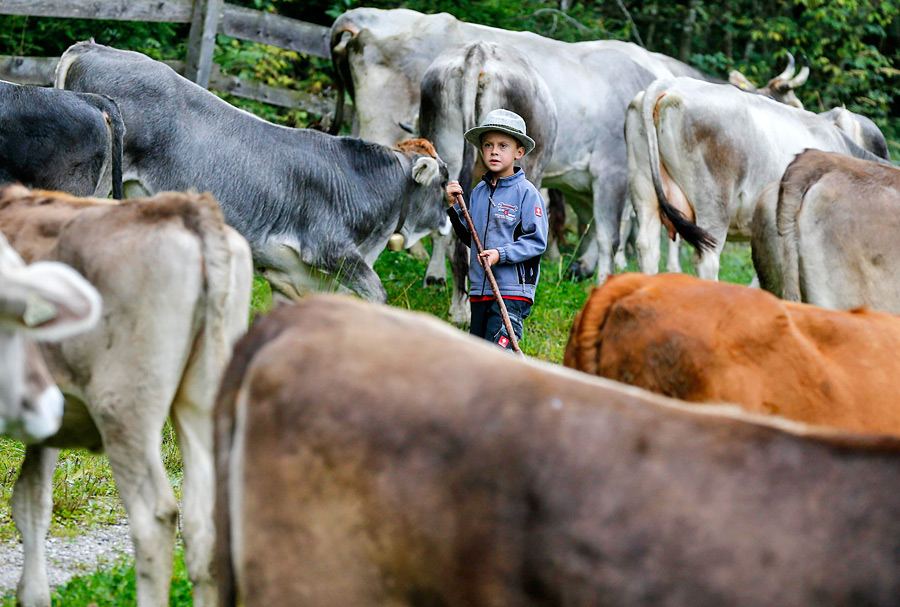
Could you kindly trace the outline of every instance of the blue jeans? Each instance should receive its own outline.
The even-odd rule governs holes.
[[[499,306],[496,300],[479,302],[471,302],[471,315],[470,334],[486,339],[511,350],[512,345],[502,319]],[[523,333],[523,322],[530,314],[532,306],[530,302],[520,300],[503,298],[517,340],[521,340]]]

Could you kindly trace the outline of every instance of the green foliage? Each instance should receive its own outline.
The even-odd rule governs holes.
[[[156,59],[182,59],[185,55],[188,26],[184,24],[109,21],[99,20],[42,18],[18,16],[0,16],[0,54],[24,56],[58,56],[75,42],[92,38],[99,43],[142,52]]]

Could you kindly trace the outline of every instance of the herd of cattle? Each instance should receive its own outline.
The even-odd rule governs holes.
[[[167,606],[179,509],[159,453],[163,424],[171,417],[184,461],[181,525],[195,605],[437,606],[504,605],[895,605],[900,597],[900,367],[900,293],[892,246],[900,227],[900,172],[890,164],[885,138],[870,120],[839,107],[818,115],[803,110],[793,90],[810,76],[793,63],[760,90],[736,72],[721,82],[666,56],[617,41],[566,43],[404,10],[354,9],[334,21],[331,47],[339,80],[354,98],[359,139],[276,126],[235,108],[143,54],[80,41],[61,56],[54,89],[0,84],[0,269],[0,433],[27,443],[11,506],[26,556],[16,598],[27,607],[51,605],[44,546],[50,522],[52,473],[61,447],[106,450],[129,518],[140,607]],[[452,243],[444,210],[444,185],[457,177],[467,188],[485,169],[461,135],[499,105],[523,115],[538,146],[525,167],[531,180],[562,190],[588,231],[572,271],[600,282],[572,325],[563,366],[512,357],[433,318],[317,291],[343,289],[380,303],[387,294],[371,265],[396,232],[408,247],[433,232],[435,269]],[[724,240],[749,236],[761,290],[715,282]],[[658,272],[661,227],[699,249],[699,278]],[[637,223],[641,273],[609,277],[629,203]],[[297,304],[281,306],[247,331],[253,271]],[[453,318],[465,317],[464,287],[453,297]]]

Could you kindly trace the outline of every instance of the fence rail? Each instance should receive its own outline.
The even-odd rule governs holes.
[[[183,62],[172,62],[179,72],[213,90],[282,107],[296,107],[323,117],[334,109],[335,101],[327,97],[274,87],[220,74],[211,57],[212,31],[211,24],[215,24],[215,32],[238,39],[274,46],[317,57],[329,57],[329,28],[261,11],[249,9],[215,0],[0,0],[0,15],[184,23],[192,23],[187,60],[197,62],[193,69],[186,69]],[[51,85],[57,58],[0,56],[0,78],[23,84]]]

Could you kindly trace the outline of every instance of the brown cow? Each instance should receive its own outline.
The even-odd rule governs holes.
[[[546,363],[522,361],[426,316],[321,294],[279,310],[257,324],[238,346],[221,389],[216,411],[217,538],[221,604],[335,607],[616,605],[705,606],[895,605],[900,592],[900,440],[888,437],[859,437],[746,414],[735,407],[696,407]]]
[[[193,584],[195,606],[208,606],[215,602],[211,565],[214,534],[212,526],[212,410],[215,391],[232,345],[246,328],[252,279],[252,265],[248,243],[226,224],[217,203],[207,194],[163,193],[149,199],[118,202],[10,186],[0,190],[0,229],[26,261],[53,260],[71,265],[96,287],[103,299],[102,319],[95,329],[43,349],[46,363],[67,400],[61,430],[43,442],[28,447],[12,499],[13,514],[23,542],[24,566],[17,594],[20,606],[50,606],[50,598],[43,544],[50,523],[52,475],[60,446],[106,450],[128,516],[136,558],[137,602],[140,607],[168,605],[178,507],[161,458],[160,443],[164,422],[171,415],[184,462],[183,519],[187,569]]]
[[[866,310],[839,312],[781,300],[760,290],[729,284],[719,284],[684,275],[662,275],[622,274],[594,290],[573,325],[563,362],[566,366],[688,401],[737,403],[753,413],[774,414],[812,424],[830,425],[853,431],[900,434],[900,409],[897,405],[897,392],[900,387],[900,319],[892,315]]]

